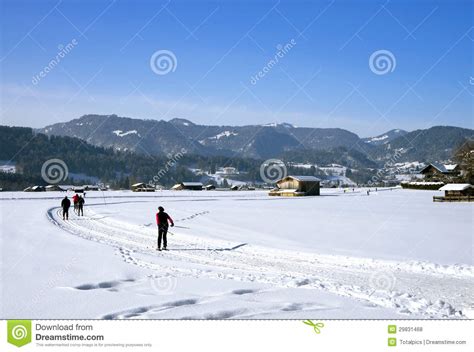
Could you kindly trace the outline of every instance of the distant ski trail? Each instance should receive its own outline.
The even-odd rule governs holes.
[[[77,217],[74,213],[68,221],[63,221],[58,207],[48,209],[47,217],[54,224],[72,234],[117,248],[124,261],[168,275],[202,277],[264,283],[282,287],[301,287],[324,290],[332,293],[365,301],[384,307],[395,308],[398,312],[406,314],[420,314],[435,318],[464,318],[463,310],[474,302],[474,267],[467,265],[441,265],[423,262],[401,262],[332,255],[325,255],[273,249],[247,244],[210,239],[203,236],[191,236],[175,231],[170,251],[157,253],[154,249],[156,245],[156,229],[117,221],[87,209],[84,217]]]

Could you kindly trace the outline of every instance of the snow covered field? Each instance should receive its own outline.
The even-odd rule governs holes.
[[[339,189],[323,189],[320,197],[285,198],[271,197],[260,191],[236,192],[208,191],[199,192],[171,191],[143,194],[128,192],[87,192],[85,217],[72,216],[65,222],[59,214],[60,193],[0,193],[1,227],[1,318],[206,318],[472,318],[474,298],[473,235],[473,205],[466,203],[433,203],[432,196],[439,192],[394,189],[374,191],[368,197],[364,189],[346,193]],[[168,238],[170,252],[156,252],[155,213],[159,204],[174,218],[176,224]]]

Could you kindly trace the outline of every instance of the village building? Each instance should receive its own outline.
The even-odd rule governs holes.
[[[239,171],[234,167],[220,167],[216,172],[216,174],[227,175],[235,175],[239,174]]]
[[[444,181],[452,179],[460,175],[460,167],[456,164],[450,164],[430,163],[420,171],[420,174],[423,175],[424,179],[428,181]]]
[[[434,196],[432,201],[442,201],[440,202],[449,201],[451,202],[456,201],[474,201],[474,186],[470,184],[466,183],[454,183],[450,184],[446,184],[438,190],[446,192],[444,196]]]
[[[73,189],[74,186],[60,185],[49,185],[45,187],[45,191],[51,192],[52,191],[60,191],[62,192],[67,191]]]
[[[175,185],[170,189],[173,190],[195,190],[199,191],[203,190],[203,184],[200,182],[182,182]]]
[[[99,186],[97,185],[84,185],[84,190],[87,191],[99,191]]]
[[[276,182],[276,188],[269,192],[269,196],[316,196],[320,195],[320,179],[313,176],[287,176]]]
[[[156,187],[148,185],[142,182],[143,183],[136,183],[132,185],[131,186],[131,190],[134,192],[154,192]]]

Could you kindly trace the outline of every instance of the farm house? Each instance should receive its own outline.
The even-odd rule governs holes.
[[[170,189],[172,190],[203,190],[203,184],[200,182],[182,182],[175,185]]]
[[[424,179],[428,181],[432,180],[434,181],[438,180],[440,181],[445,180],[449,180],[454,177],[458,176],[460,172],[459,168],[457,164],[447,164],[431,163],[420,171],[420,174],[423,175]]]
[[[154,192],[155,190],[155,188],[151,186],[144,183],[136,183],[132,185],[131,188],[133,192]]]
[[[276,188],[269,192],[269,196],[313,196],[320,195],[320,180],[313,176],[287,176],[276,182]]]

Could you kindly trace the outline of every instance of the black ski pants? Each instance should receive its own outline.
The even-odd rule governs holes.
[[[161,248],[162,239],[163,241],[163,248],[166,248],[167,246],[167,238],[168,226],[164,225],[160,225],[159,227],[158,225],[158,248]]]

